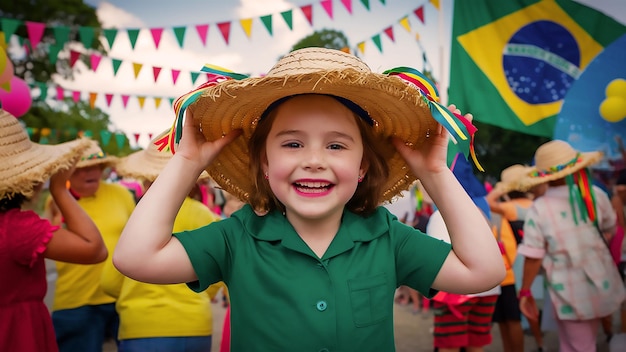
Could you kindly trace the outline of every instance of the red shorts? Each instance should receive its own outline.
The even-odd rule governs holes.
[[[445,348],[474,347],[482,347],[491,344],[492,340],[491,332],[492,324],[492,316],[495,308],[495,304],[498,296],[493,294],[492,296],[474,297],[470,298],[467,302],[455,307],[462,317],[459,317],[452,312],[447,305],[439,302],[433,301],[433,307],[435,311],[434,322],[434,347]]]

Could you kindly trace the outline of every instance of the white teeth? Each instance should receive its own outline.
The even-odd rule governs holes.
[[[331,183],[323,182],[310,182],[308,183],[296,183],[294,184],[298,187],[301,187],[315,189],[323,189],[327,188],[330,184]]]

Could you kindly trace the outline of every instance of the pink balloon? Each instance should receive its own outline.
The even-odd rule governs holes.
[[[14,67],[11,61],[7,59],[6,64],[4,70],[0,75],[0,84],[3,84],[10,81],[13,78],[14,74]]]
[[[11,86],[8,92],[1,88],[0,89],[0,103],[2,104],[2,108],[16,117],[19,117],[25,114],[30,108],[32,100],[30,89],[27,83],[18,77],[13,77],[10,82]]]

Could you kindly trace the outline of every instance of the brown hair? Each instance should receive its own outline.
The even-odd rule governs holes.
[[[367,169],[366,175],[357,187],[356,191],[346,205],[349,211],[364,215],[371,214],[381,202],[384,182],[389,176],[389,166],[387,162],[391,157],[393,150],[391,143],[387,143],[375,134],[373,128],[353,112],[358,127],[362,138],[363,146],[363,159],[362,163]],[[263,116],[260,120],[249,141],[248,146],[250,157],[250,173],[254,180],[254,191],[249,197],[249,202],[254,209],[260,211],[271,211],[277,209],[284,211],[284,206],[275,196],[266,180],[261,166],[266,157],[266,150],[265,143],[275,119],[277,109],[275,108]]]

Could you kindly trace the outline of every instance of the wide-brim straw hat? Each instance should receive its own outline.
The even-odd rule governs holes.
[[[529,176],[529,175],[534,169],[533,167],[520,164],[514,164],[504,169],[501,173],[500,177],[500,181],[494,186],[494,190],[502,194],[508,193],[512,191],[523,191],[522,180]]]
[[[540,146],[535,153],[535,166],[520,182],[520,186],[521,190],[527,190],[536,185],[559,179],[599,162],[603,157],[602,151],[582,152],[576,150],[567,142],[560,140],[552,140]]]
[[[160,151],[156,143],[159,140],[170,132],[169,128],[151,140],[147,148],[133,153],[119,159],[115,167],[116,173],[123,177],[152,182],[157,178],[173,155],[169,150]],[[205,171],[200,175],[199,179],[205,179],[209,177],[208,173]]]
[[[60,170],[71,168],[81,156],[82,152],[92,146],[92,141],[83,138],[68,142],[55,145],[43,145],[31,141],[25,129],[15,117],[4,110],[0,109],[0,199],[15,194],[22,194],[28,197],[32,196],[36,184],[45,182],[54,174]]]
[[[114,166],[118,162],[118,158],[114,156],[110,156],[104,153],[96,141],[94,141],[88,149],[84,151],[81,157],[76,166],[76,168],[83,168],[92,166],[97,165],[101,165],[104,167],[110,167]]]
[[[325,94],[347,99],[366,111],[373,122],[373,130],[381,139],[396,136],[415,149],[423,144],[431,133],[436,133],[438,125],[418,88],[397,77],[372,72],[368,66],[357,57],[337,50],[322,48],[307,48],[294,51],[280,59],[265,76],[238,80],[226,80],[206,89],[202,94],[188,109],[196,120],[200,120],[200,127],[207,140],[217,140],[232,130],[241,129],[243,134],[224,148],[206,170],[215,181],[228,192],[245,201],[254,190],[254,177],[249,174],[249,158],[248,143],[262,115],[272,103],[284,97],[302,94]],[[390,175],[383,186],[381,201],[388,201],[409,187],[416,179],[400,155],[391,147],[391,156],[388,160]]]

